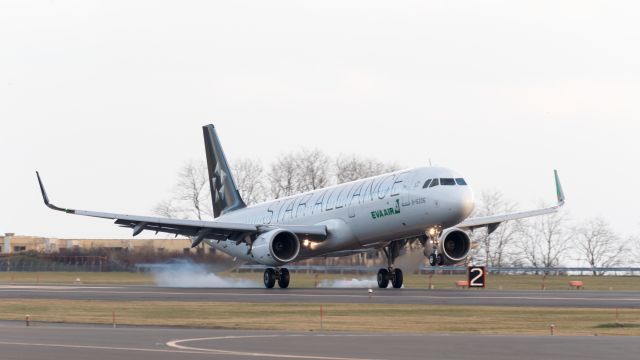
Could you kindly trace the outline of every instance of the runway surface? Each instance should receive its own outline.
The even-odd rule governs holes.
[[[517,358],[521,360],[540,359],[614,359],[618,360],[635,359],[640,351],[640,341],[633,337],[589,337],[455,335],[330,333],[302,333],[251,331],[174,329],[170,328],[119,328],[47,325],[27,327],[12,323],[0,322],[0,353],[3,360],[33,360],[56,359],[75,360],[98,359],[184,360],[207,358],[216,359],[295,359],[320,360],[409,359],[453,359],[496,360]]]
[[[574,290],[570,291],[524,291],[464,290],[389,289],[375,289],[370,297],[366,289],[334,289],[330,288],[312,289],[238,289],[164,288],[149,286],[134,286],[32,285],[0,285],[0,299],[53,299],[141,301],[145,300],[168,301],[281,303],[367,303],[400,304],[463,305],[500,306],[586,307],[629,308],[640,308],[640,292],[594,292]]]

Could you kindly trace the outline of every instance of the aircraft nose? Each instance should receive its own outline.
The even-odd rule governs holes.
[[[471,214],[474,209],[475,205],[474,199],[474,195],[471,189],[467,186],[457,186],[455,190],[452,194],[448,202],[448,209],[452,217],[452,220],[458,223],[463,221]]]
[[[460,204],[460,213],[463,219],[466,219],[473,211],[475,207],[475,203],[474,196],[473,192],[469,186],[463,186],[462,191]]]

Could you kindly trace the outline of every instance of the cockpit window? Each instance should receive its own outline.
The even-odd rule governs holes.
[[[452,178],[440,178],[440,181],[441,185],[449,185],[447,186],[455,185],[456,183],[454,179]]]
[[[439,184],[439,179],[435,178],[437,179],[433,179],[430,184],[429,187],[431,187],[438,186]]]
[[[428,188],[430,183],[432,180],[433,179],[430,179],[426,180],[426,181],[423,186],[423,188]]]
[[[463,185],[461,186],[467,185],[466,181],[462,178],[456,178],[455,180],[458,185]]]

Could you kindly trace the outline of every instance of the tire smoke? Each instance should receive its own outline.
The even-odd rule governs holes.
[[[370,277],[362,279],[353,278],[349,280],[348,279],[328,280],[323,280],[316,286],[319,288],[370,288],[377,287],[377,281],[375,277]]]
[[[425,258],[422,247],[417,249],[408,247],[405,253],[399,256],[394,262],[395,268],[401,268],[406,275],[411,274],[417,272],[425,261]]]
[[[152,272],[156,285],[162,287],[187,288],[254,288],[261,287],[261,284],[254,281],[226,276],[221,276],[215,273],[215,267],[204,265],[206,264],[197,264],[190,261],[181,260],[170,263],[154,265]]]

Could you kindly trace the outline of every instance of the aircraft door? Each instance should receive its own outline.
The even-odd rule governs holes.
[[[348,212],[349,218],[354,218],[355,216],[355,206],[351,205],[349,206],[348,207]]]
[[[402,185],[401,198],[401,203],[403,207],[406,207],[411,205],[411,198],[413,183],[412,185],[413,179],[413,173],[409,172],[404,174],[403,175]]]

